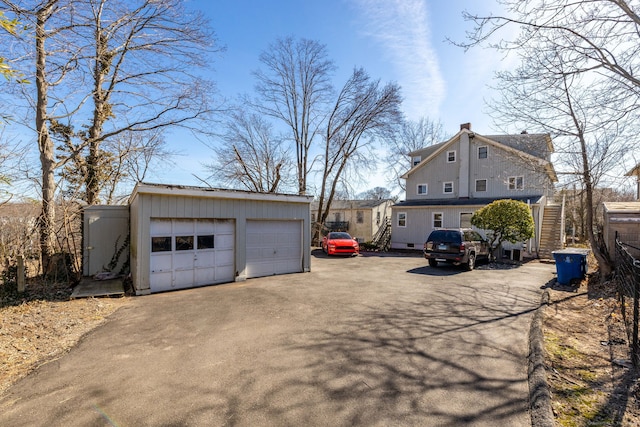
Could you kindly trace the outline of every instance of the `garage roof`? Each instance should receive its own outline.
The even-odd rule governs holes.
[[[136,185],[130,197],[130,202],[139,194],[148,194],[169,195],[199,197],[229,199],[271,201],[297,203],[310,203],[314,196],[297,195],[277,193],[260,193],[241,190],[220,189],[218,188],[150,183],[139,182]]]

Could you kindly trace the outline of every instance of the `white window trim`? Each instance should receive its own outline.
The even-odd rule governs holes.
[[[405,212],[398,212],[397,217],[397,226],[400,228],[406,228],[407,220],[407,213]],[[403,216],[404,216],[404,225],[401,225],[400,222],[400,217]]]
[[[413,156],[412,159],[412,167],[415,166],[421,162],[421,156]]]
[[[424,184],[417,184],[416,189],[416,194],[419,195],[427,195],[428,193],[428,184],[426,183],[422,183]],[[423,193],[420,192],[420,187],[423,186],[425,187],[425,192]]]
[[[454,194],[455,189],[454,188],[454,182],[452,181],[448,181],[450,182],[443,182],[443,194]],[[449,192],[445,191],[446,186],[447,184],[451,184],[451,191]]]
[[[443,228],[444,226],[444,216],[443,212],[433,212],[432,215],[432,229]],[[436,228],[435,221],[435,217],[436,215],[440,215],[441,220],[440,218],[441,225],[437,227]]]
[[[475,192],[487,192],[488,190],[488,180],[486,179],[476,179],[475,182]],[[485,189],[484,191],[480,190],[478,190],[478,182],[481,181],[485,181]]]
[[[452,151],[447,151],[446,157],[447,161],[447,163],[455,163],[457,159],[457,155],[456,150],[450,150]],[[449,156],[452,152],[453,154],[453,160],[450,160],[450,156]]]
[[[488,158],[488,147],[487,145],[483,145],[478,147],[478,159],[484,159]],[[480,157],[480,149],[485,147],[487,156],[483,158]]]
[[[507,183],[507,187],[509,191],[519,191],[524,189],[524,177],[525,176],[522,175],[518,176],[512,176],[508,177]],[[522,186],[518,189],[518,178],[521,178],[522,182]],[[511,188],[511,182],[513,179],[513,188]]]

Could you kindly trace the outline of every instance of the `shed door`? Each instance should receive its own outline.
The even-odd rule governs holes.
[[[281,221],[255,220],[248,220],[246,224],[246,239],[247,253],[246,270],[248,278],[279,274],[299,272],[303,271],[302,266],[302,221],[294,220]]]
[[[156,292],[233,281],[234,277],[234,222],[230,220],[215,220],[151,219],[150,232],[151,236],[150,283],[151,292]]]

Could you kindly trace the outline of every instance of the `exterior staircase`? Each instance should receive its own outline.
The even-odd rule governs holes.
[[[391,235],[391,220],[385,216],[382,224],[372,239],[372,243],[376,246],[378,251],[387,251],[390,249]]]
[[[564,241],[563,237],[564,233],[564,217],[563,213],[564,209],[564,203],[562,204],[553,204],[545,206],[543,216],[538,253],[539,258],[546,259],[553,259],[552,251],[564,248]]]

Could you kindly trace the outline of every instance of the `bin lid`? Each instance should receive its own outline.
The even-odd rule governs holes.
[[[561,254],[570,255],[584,255],[584,256],[588,255],[591,251],[590,249],[582,248],[566,248],[561,250],[553,251],[552,254],[558,254],[563,255]]]

